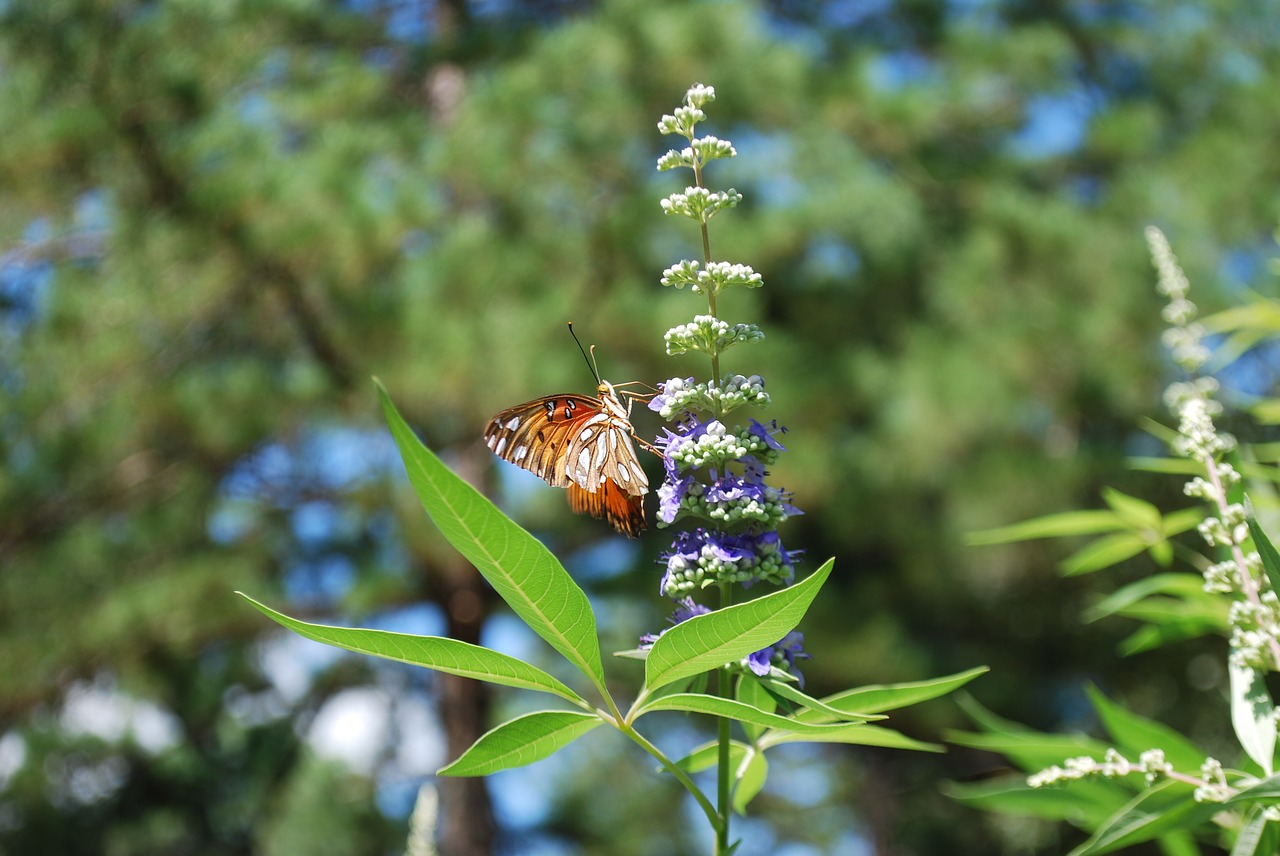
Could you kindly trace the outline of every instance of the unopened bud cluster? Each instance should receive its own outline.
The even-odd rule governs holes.
[[[688,284],[694,293],[706,293],[717,295],[731,286],[739,286],[755,288],[763,285],[763,278],[748,265],[725,262],[711,262],[701,269],[698,260],[683,260],[677,264],[664,270],[661,280],[661,285],[682,288]]]
[[[737,374],[726,376],[716,385],[700,382],[695,383],[693,378],[673,378],[659,384],[660,394],[652,399],[649,406],[666,420],[671,421],[687,411],[705,411],[724,415],[745,405],[766,406],[771,402],[761,375],[744,376]]]
[[[762,340],[765,336],[755,324],[737,324],[733,325],[709,315],[699,315],[691,322],[671,328],[665,335],[666,353],[672,356],[690,352],[721,353],[733,345]]]

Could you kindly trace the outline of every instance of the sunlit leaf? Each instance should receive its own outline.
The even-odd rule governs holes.
[[[980,666],[955,674],[922,681],[866,686],[838,693],[820,700],[827,706],[843,712],[876,713],[899,709],[945,695],[956,690],[989,670],[987,666]],[[830,721],[830,717],[818,710],[800,711],[795,718],[807,721]]]
[[[1063,561],[1061,566],[1065,575],[1070,576],[1097,571],[1117,564],[1141,553],[1149,546],[1148,540],[1138,534],[1131,532],[1120,532],[1093,541]]]
[[[770,732],[759,740],[761,747],[769,747],[785,743],[814,742],[872,746],[916,751],[937,752],[946,751],[942,746],[917,740],[892,729],[872,724],[843,723],[825,726],[828,730],[820,732]]]
[[[401,454],[409,479],[427,512],[451,544],[473,564],[513,610],[532,629],[587,676],[603,694],[605,690],[601,656],[596,630],[596,621],[586,595],[545,546],[503,514],[494,504],[446,467],[416,436],[403,420],[382,385],[375,381],[386,420]]]
[[[727,699],[709,695],[690,693],[677,693],[650,699],[641,706],[639,714],[665,710],[676,710],[727,718],[778,729],[813,735],[834,734],[841,728],[843,724],[818,724],[802,722],[756,708],[733,699]]]
[[[438,771],[438,775],[461,776],[485,776],[503,770],[523,766],[545,758],[577,738],[602,724],[602,720],[594,714],[574,711],[537,711],[516,718],[502,724],[483,735],[455,761]]]
[[[1253,515],[1246,520],[1256,549],[1259,554],[1266,574],[1271,584],[1273,591],[1280,592],[1280,554]]]
[[[1280,846],[1280,824],[1268,821],[1262,811],[1256,810],[1249,814],[1245,823],[1238,833],[1230,856],[1274,856]]]
[[[764,753],[757,751],[748,751],[742,760],[735,767],[735,778],[737,783],[733,790],[732,803],[735,812],[745,815],[747,806],[763,787],[767,778],[768,766]]]
[[[280,624],[306,638],[348,650],[501,685],[549,692],[582,706],[588,703],[555,678],[527,663],[496,651],[449,638],[413,635],[380,630],[334,627],[303,622],[275,611],[241,593],[249,603]]]
[[[1237,737],[1242,747],[1253,761],[1259,765],[1267,776],[1272,775],[1277,732],[1274,704],[1261,674],[1248,666],[1238,664],[1233,656],[1228,661],[1230,682],[1232,723]]]
[[[1147,599],[1153,595],[1169,595],[1182,599],[1216,598],[1204,591],[1204,577],[1195,573],[1157,573],[1157,575],[1142,578],[1116,590],[1091,607],[1085,615],[1085,621],[1097,621]]]
[[[1071,856],[1087,856],[1111,852],[1157,838],[1167,833],[1198,827],[1222,809],[1217,804],[1196,802],[1193,796],[1193,788],[1187,784],[1170,780],[1165,780],[1139,794],[1103,823],[1085,843],[1071,851]]]
[[[676,766],[687,772],[699,772],[716,765],[718,761],[719,745],[717,741],[709,741],[698,746],[687,755],[675,762]],[[730,740],[730,763],[736,765],[741,762],[746,753],[751,747],[739,740]]]
[[[829,560],[801,582],[757,599],[694,617],[669,629],[655,642],[646,661],[645,687],[651,691],[676,681],[718,668],[727,663],[737,661],[780,640],[797,625],[831,572],[834,560]]]

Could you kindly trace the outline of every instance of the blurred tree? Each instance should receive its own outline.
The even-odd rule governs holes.
[[[276,597],[296,613],[480,638],[491,598],[405,498],[365,378],[378,373],[409,417],[476,483],[493,473],[477,434],[490,413],[533,395],[591,386],[562,329],[570,318],[596,343],[609,378],[657,380],[684,369],[659,356],[658,337],[688,306],[656,291],[659,271],[688,250],[688,236],[659,216],[656,119],[696,80],[718,87],[717,117],[741,152],[720,174],[748,195],[743,216],[715,236],[717,256],[751,264],[771,283],[754,308],[771,338],[736,370],[764,372],[794,448],[783,477],[808,513],[784,537],[844,571],[809,622],[812,687],[914,678],[987,662],[996,669],[976,690],[991,708],[1044,728],[1074,723],[1083,673],[1139,708],[1195,730],[1197,701],[1158,681],[1159,653],[1135,668],[1112,661],[1107,637],[1078,627],[1089,580],[1058,581],[1045,547],[962,552],[960,532],[1093,502],[1137,437],[1137,417],[1159,411],[1158,317],[1140,227],[1158,219],[1197,284],[1245,279],[1276,218],[1277,25],[1269,3],[701,3],[495,4],[269,0],[216,3],[11,0],[0,7],[0,396],[0,852],[396,852],[408,801],[387,796],[401,760],[389,745],[374,780],[319,761],[300,735],[348,687],[371,683],[438,699],[450,755],[486,727],[486,700],[475,685],[431,680],[344,660],[314,667],[302,692],[286,692],[268,662],[278,636],[231,591]],[[878,853],[1023,852],[1031,832],[1010,833],[936,795],[940,775],[980,774],[982,761],[850,752],[848,768],[824,769],[798,750],[796,774],[822,783],[823,797],[772,791],[761,842],[808,841],[827,851],[850,834],[871,837]],[[602,810],[597,795],[639,769],[640,759],[606,749],[570,775],[532,768],[550,812],[542,830],[568,852],[613,853],[621,835],[643,852],[694,852],[660,783],[629,795],[626,814]],[[648,566],[664,539],[652,535],[619,563],[595,549],[604,527],[566,515],[561,495],[504,494],[587,578],[617,649],[660,620]],[[493,838],[484,783],[442,783],[442,853],[488,853]],[[86,731],[66,715],[73,699],[99,686],[99,711],[132,701],[131,729]],[[929,738],[950,715],[939,705],[934,719],[905,725]]]

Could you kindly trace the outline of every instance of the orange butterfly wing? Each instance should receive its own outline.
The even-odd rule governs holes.
[[[600,490],[592,493],[572,483],[568,489],[568,498],[571,511],[580,514],[589,514],[598,519],[604,519],[619,532],[631,538],[637,537],[646,527],[641,496],[627,493],[611,480],[605,480]]]
[[[573,394],[547,396],[501,412],[491,420],[484,433],[487,446],[503,459],[527,469],[554,486],[568,488],[571,510],[604,519],[620,532],[634,538],[645,526],[641,497],[648,491],[648,480],[639,463],[632,440],[632,427],[610,386],[601,383],[599,400]]]

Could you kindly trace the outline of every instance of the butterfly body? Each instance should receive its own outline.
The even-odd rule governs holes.
[[[500,412],[489,423],[484,434],[486,445],[500,457],[534,473],[552,485],[568,489],[571,510],[607,520],[616,530],[633,538],[645,528],[642,498],[648,491],[648,480],[637,459],[629,413],[611,383],[600,381],[595,398],[569,393],[543,397]]]

